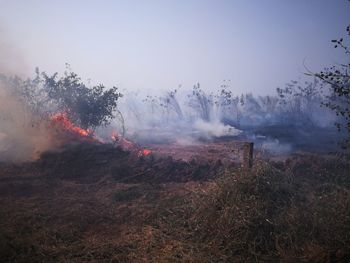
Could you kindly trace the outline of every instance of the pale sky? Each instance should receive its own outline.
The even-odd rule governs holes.
[[[70,64],[74,71],[86,79],[92,79],[92,83],[102,83],[132,90],[149,89],[158,90],[175,89],[180,83],[187,89],[199,81],[205,89],[217,89],[224,79],[230,79],[232,88],[238,93],[251,92],[258,94],[273,93],[275,88],[304,74],[303,59],[309,68],[316,71],[327,65],[344,61],[344,53],[332,47],[330,40],[345,36],[345,28],[350,22],[350,2],[345,0],[244,0],[238,1],[210,0],[162,0],[88,1],[0,0],[0,40],[12,48],[11,55],[21,66],[32,72],[36,66],[50,73],[63,71],[66,63]]]

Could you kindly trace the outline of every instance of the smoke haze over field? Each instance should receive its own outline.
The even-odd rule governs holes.
[[[258,138],[263,138],[262,147],[273,149],[277,152],[288,152],[291,148],[306,147],[311,140],[316,146],[318,138],[331,138],[328,144],[333,146],[337,134],[322,132],[332,127],[337,118],[327,109],[319,107],[327,95],[321,92],[320,84],[308,77],[306,82],[301,77],[306,70],[303,65],[303,59],[310,69],[316,72],[325,66],[344,62],[343,53],[333,49],[330,40],[342,35],[348,20],[350,5],[344,1],[302,1],[284,2],[275,0],[261,1],[141,1],[132,3],[128,1],[62,1],[58,2],[36,1],[0,1],[0,76],[21,76],[19,93],[34,92],[26,99],[14,93],[15,82],[9,85],[4,82],[0,88],[0,159],[25,160],[51,147],[52,143],[46,124],[49,119],[42,120],[39,113],[27,106],[27,99],[47,116],[58,111],[59,102],[74,98],[66,105],[72,115],[93,117],[101,112],[104,100],[101,94],[99,106],[92,105],[97,101],[92,88],[103,82],[103,91],[117,84],[123,96],[117,95],[119,111],[113,108],[116,117],[108,128],[108,133],[99,127],[98,132],[110,139],[110,130],[115,130],[138,142],[158,142],[179,141],[183,143],[244,134],[247,138],[260,143]],[[47,77],[55,72],[63,73],[65,63],[71,64],[74,74],[64,76],[58,86],[55,77]],[[299,77],[297,82],[288,83],[288,89],[276,94],[275,88]],[[37,94],[43,95],[56,106],[50,108]],[[37,66],[48,73],[35,75],[30,73]],[[59,87],[56,98],[48,96],[52,87]],[[75,125],[84,127],[77,117]],[[68,88],[63,85],[73,79]],[[320,133],[312,137],[310,133]]]
[[[5,83],[0,80],[0,161],[8,160],[15,161],[23,161],[30,160],[37,157],[39,153],[50,148],[52,145],[46,128],[44,122],[38,122],[38,116],[33,115],[27,106],[25,101],[21,100],[13,91],[11,87],[7,87]],[[21,53],[13,43],[7,33],[0,28],[0,74],[9,75],[23,75],[27,73],[27,68]]]
[[[49,130],[47,128],[47,122],[40,120],[39,116],[35,116],[27,107],[25,103],[18,98],[10,94],[7,89],[0,82],[0,161],[8,160],[15,161],[25,161],[34,159],[38,157],[40,153],[53,147],[53,143],[51,139]]]
[[[8,31],[1,24],[1,19],[0,22],[0,74],[11,75],[17,75],[22,76],[28,74],[32,72],[34,68],[29,69],[26,61],[25,56],[22,52],[18,47],[18,43],[15,42],[11,37]]]
[[[302,62],[306,57],[306,63],[312,70],[316,71],[333,62],[342,62],[342,53],[333,51],[329,41],[343,34],[343,29],[347,25],[350,8],[346,0],[336,0],[282,1],[276,0],[258,1],[194,1],[123,1],[22,1],[18,0],[8,1],[1,1],[0,22],[7,31],[15,44],[23,53],[30,69],[37,66],[51,73],[64,70],[64,63],[70,63],[76,72],[85,79],[91,78],[94,82],[101,81],[108,86],[117,85],[123,89],[134,90],[164,90],[176,88],[180,84],[187,88],[200,81],[205,90],[217,88],[224,79],[231,79],[233,88],[239,93],[252,92],[259,95],[273,92],[275,88],[305,72]]]

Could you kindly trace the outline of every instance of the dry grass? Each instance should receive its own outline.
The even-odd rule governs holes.
[[[205,164],[191,165],[166,159],[162,161],[152,160],[134,160],[131,164],[128,156],[120,153],[101,166],[105,152],[101,149],[101,156],[88,156],[97,162],[84,165],[82,160],[73,161],[77,155],[72,153],[43,160],[36,164],[16,166],[2,165],[0,171],[0,257],[3,262],[243,262],[266,261],[301,262],[346,262],[350,260],[350,165],[348,160],[340,160],[332,157],[298,156],[279,163],[259,161],[251,172],[231,168],[218,171],[214,180],[202,171]],[[67,165],[69,155],[72,175],[66,167],[48,172],[52,161]],[[170,174],[174,168],[177,173],[172,182]],[[183,170],[187,180],[179,179]],[[191,181],[191,174],[197,180]]]
[[[259,162],[252,171],[247,173],[242,171],[228,172],[222,177],[216,180],[206,189],[200,191],[192,197],[191,208],[186,212],[187,218],[183,220],[188,224],[189,240],[194,243],[197,250],[203,254],[199,262],[230,262],[273,261],[296,262],[347,262],[350,258],[350,178],[348,173],[350,167],[348,161],[329,160],[312,157],[304,157],[288,161],[282,170],[270,164],[263,162]]]

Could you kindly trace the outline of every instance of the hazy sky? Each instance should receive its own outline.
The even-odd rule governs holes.
[[[18,64],[33,71],[36,66],[48,72],[63,71],[66,62],[85,79],[110,85],[116,85],[125,89],[174,89],[180,84],[190,89],[194,83],[200,82],[204,88],[218,88],[224,79],[230,79],[232,88],[238,92],[271,93],[280,86],[292,79],[296,79],[304,73],[303,60],[315,71],[329,64],[343,61],[344,53],[332,47],[330,40],[345,35],[345,28],[350,22],[350,2],[343,0],[234,0],[229,1],[219,0],[135,1],[131,0],[119,1],[70,1],[0,0],[0,40],[11,47],[13,59],[23,58]]]

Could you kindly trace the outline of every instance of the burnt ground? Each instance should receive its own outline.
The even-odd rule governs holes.
[[[162,203],[171,200],[174,196],[185,195],[195,187],[212,178],[224,168],[220,162],[176,161],[167,155],[163,158],[151,156],[140,157],[108,144],[81,143],[69,145],[59,151],[44,153],[37,162],[18,164],[0,164],[0,258],[9,262],[42,262],[69,261],[78,262],[91,260],[97,262],[105,260],[107,262],[113,258],[118,262],[126,260],[138,246],[142,247],[144,242],[149,242],[139,235],[150,231],[148,226],[155,209]]]
[[[0,163],[0,262],[241,262],[264,261],[306,262],[346,262],[350,260],[350,164],[348,159],[333,156],[321,157],[313,155],[296,155],[277,162],[256,161],[253,170],[243,171],[236,165],[230,165],[218,159],[200,158],[185,161],[166,156],[165,152],[141,157],[107,144],[82,143],[69,145],[59,151],[45,153],[35,162],[18,164]]]

